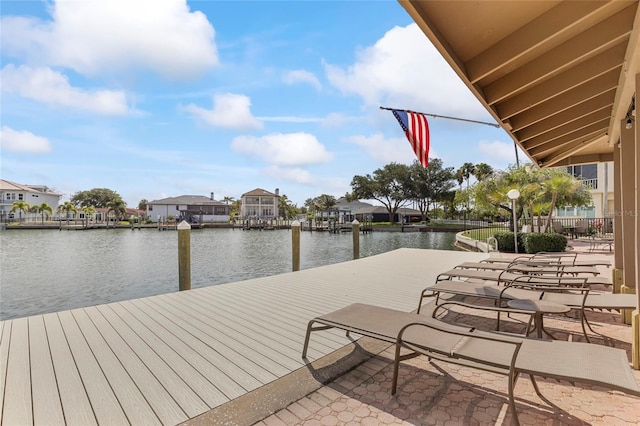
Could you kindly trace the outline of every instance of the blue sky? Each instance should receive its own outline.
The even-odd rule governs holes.
[[[1,178],[23,184],[44,184],[62,193],[65,201],[78,191],[104,187],[117,191],[132,208],[142,199],[151,200],[188,194],[238,198],[244,193],[258,187],[272,191],[276,188],[299,206],[307,199],[325,193],[338,197],[351,190],[350,183],[354,175],[365,175],[393,161],[410,164],[416,157],[392,113],[378,108],[384,106],[494,122],[396,1],[197,1],[171,0],[1,1]],[[440,157],[446,166],[458,167],[465,162],[485,162],[501,170],[516,161],[512,141],[502,129],[431,117],[431,157]]]

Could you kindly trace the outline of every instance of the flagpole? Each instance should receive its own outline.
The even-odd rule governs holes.
[[[436,118],[441,118],[454,120],[487,125],[492,126],[497,128],[501,127],[498,124],[468,119],[454,117],[448,116],[439,115],[428,113],[415,112],[410,110],[390,108],[381,106],[379,108],[383,110],[387,110],[394,111],[392,110],[407,112],[412,112]]]

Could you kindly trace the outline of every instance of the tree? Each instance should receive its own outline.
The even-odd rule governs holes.
[[[85,227],[88,227],[89,219],[96,211],[96,209],[92,206],[85,206],[81,208],[83,212],[85,217]]]
[[[235,200],[235,198],[230,196],[225,196],[222,201],[226,204],[229,205],[229,204],[234,202]]]
[[[142,210],[146,212],[148,205],[148,200],[146,199],[142,199],[138,204],[138,210]]]
[[[389,222],[393,222],[394,217],[398,209],[404,205],[409,198],[410,174],[408,166],[396,163],[390,163],[382,168],[374,171],[372,176],[368,174],[365,176],[358,175],[353,178],[351,183],[353,195],[359,199],[375,199],[385,206],[389,215]]]
[[[74,205],[74,204],[69,201],[65,201],[62,205],[58,206],[57,210],[59,214],[61,213],[65,213],[65,219],[66,217],[67,226],[69,223],[69,214],[70,212],[77,213],[77,209]]]
[[[474,166],[473,174],[477,181],[482,181],[493,175],[494,171],[494,170],[489,164],[483,163],[479,163]]]
[[[33,206],[33,208],[36,212],[36,213],[40,212],[42,219],[42,224],[44,224],[45,215],[49,216],[53,214],[53,209],[48,203],[44,202],[42,204]]]
[[[232,219],[240,215],[241,208],[242,204],[242,200],[234,200],[236,201],[232,201],[229,209],[230,215],[230,219]]]
[[[417,206],[421,213],[422,221],[426,221],[428,214],[430,205],[444,200],[444,195],[454,187],[454,175],[452,167],[444,168],[442,160],[437,158],[429,158],[429,167],[425,168],[417,160],[409,167],[409,175],[410,175],[408,192],[407,197],[415,201]]]
[[[550,203],[549,212],[545,229],[546,233],[551,226],[553,211],[555,207],[564,207],[569,205],[582,206],[588,205],[591,200],[591,196],[588,189],[582,183],[582,182],[569,173],[564,169],[549,169],[548,175],[542,184],[547,194],[550,194]]]
[[[108,208],[107,215],[111,212],[113,212],[115,216],[115,221],[118,222],[120,221],[122,217],[126,215],[126,203],[122,199],[118,197],[117,199],[114,199],[108,202],[106,207]]]
[[[295,205],[292,204],[291,200],[289,200],[287,196],[283,194],[282,196],[279,196],[278,203],[278,213],[279,217],[281,217],[285,219],[289,219],[295,217],[297,213],[297,209]]]
[[[92,206],[96,208],[107,208],[109,203],[122,197],[115,191],[105,188],[95,188],[90,190],[77,192],[72,196],[70,201],[73,205],[78,207],[87,206]]]
[[[22,220],[22,213],[24,212],[25,214],[29,211],[30,207],[29,203],[22,201],[16,201],[12,204],[12,208],[10,212],[12,213],[17,211],[19,214],[19,221],[21,224]]]

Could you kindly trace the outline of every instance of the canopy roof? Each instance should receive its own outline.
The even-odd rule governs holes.
[[[640,13],[637,1],[456,1],[398,0],[469,88],[534,163],[542,167],[589,163],[613,160],[613,145],[619,140],[621,121],[626,120],[634,101],[635,75],[640,72]]]

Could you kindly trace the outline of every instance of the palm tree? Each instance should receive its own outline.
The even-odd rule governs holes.
[[[225,196],[222,201],[226,204],[229,205],[229,204],[234,202],[235,200],[235,198],[230,196]]]
[[[40,213],[42,218],[42,224],[44,224],[44,222],[45,216],[49,216],[53,214],[53,209],[48,203],[44,202],[42,204],[34,206],[33,208],[35,211]]]
[[[108,210],[107,211],[107,216],[111,212],[113,212],[115,216],[115,222],[119,222],[122,216],[126,215],[126,203],[120,198],[115,198],[107,203]]]
[[[475,165],[472,173],[479,182],[483,181],[494,174],[494,169],[488,164],[484,163],[480,163]],[[467,164],[469,163],[464,163]]]
[[[547,218],[547,222],[545,226],[546,233],[552,225],[552,217],[554,208],[559,204],[566,205],[583,205],[587,203],[590,198],[589,190],[583,186],[581,181],[577,179],[563,169],[551,169],[546,180],[542,184],[548,194],[551,194],[549,213]]]
[[[12,208],[10,212],[12,213],[16,211],[18,211],[19,215],[19,222],[22,223],[22,215],[23,211],[25,214],[29,211],[30,207],[30,206],[27,202],[21,201],[17,201],[13,203]]]
[[[88,227],[89,219],[89,217],[93,215],[96,211],[96,209],[92,206],[84,206],[83,205],[82,210],[85,216],[85,228]]]
[[[467,192],[468,194],[469,190],[469,182],[471,175],[473,175],[475,171],[475,167],[472,163],[466,162],[456,171],[456,177],[461,189],[462,183],[465,179],[467,184],[466,186]],[[468,197],[465,204],[464,219],[464,228],[466,231],[466,222],[467,212],[469,208]]]
[[[69,214],[70,212],[77,213],[77,209],[71,202],[67,201],[62,204],[62,205],[58,206],[57,212],[60,214],[61,213],[65,213],[65,214],[67,225],[69,224]]]

